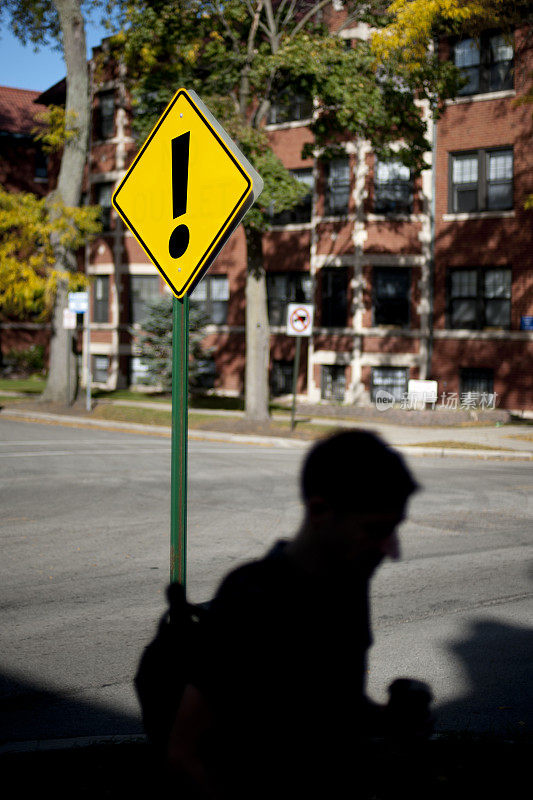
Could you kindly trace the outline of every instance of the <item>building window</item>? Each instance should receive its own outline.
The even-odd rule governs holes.
[[[94,355],[92,362],[92,380],[96,383],[107,383],[108,380],[109,366],[110,361],[109,356],[98,355]]]
[[[48,179],[48,158],[39,145],[36,145],[35,154],[35,169],[34,176],[36,180],[41,181]]]
[[[135,356],[130,358],[129,363],[130,371],[129,380],[130,386],[146,385],[150,383],[150,379],[148,367],[142,360],[140,357]]]
[[[511,282],[512,278],[510,269],[455,269],[449,271],[449,327],[456,329],[474,329],[493,328],[506,329],[510,327],[511,302]]]
[[[229,296],[229,282],[227,276],[223,275],[208,275],[196,286],[191,296],[191,302],[193,306],[202,312],[206,318],[206,323],[217,324],[225,324],[227,320],[227,316]]]
[[[142,324],[147,317],[149,312],[148,305],[160,298],[159,279],[157,276],[130,276],[130,322],[135,323]]]
[[[99,94],[99,135],[101,139],[105,139],[112,138],[114,134],[115,101],[113,92],[107,92]]]
[[[298,121],[310,119],[313,113],[313,102],[312,98],[302,95],[295,95],[289,90],[279,96],[272,104],[269,111],[268,124],[278,124],[293,121]]]
[[[458,42],[454,48],[454,62],[461,72],[467,82],[459,92],[460,96],[499,91],[513,88],[513,45],[507,36],[500,34],[485,34],[479,39],[468,39]]]
[[[481,150],[473,152],[452,154],[450,160],[450,212],[457,213],[490,210],[503,210],[513,208],[513,149],[499,149],[497,150]]]
[[[377,398],[377,391],[385,391],[392,395],[396,402],[400,402],[407,391],[408,387],[408,376],[409,372],[408,368],[386,367],[373,367],[371,371],[371,399],[374,403]]]
[[[346,380],[346,373],[345,366],[341,365],[323,365],[321,379],[321,399],[329,401],[343,401],[345,396]]]
[[[287,324],[287,305],[292,302],[312,303],[312,278],[308,273],[294,272],[292,273],[275,273],[267,274],[267,299],[269,323],[274,326],[282,326]]]
[[[375,325],[388,325],[404,327],[409,326],[410,316],[410,295],[411,273],[410,268],[373,268],[373,316]]]
[[[460,370],[460,394],[470,393],[479,395],[484,394],[492,396],[494,392],[494,374],[492,369],[484,368],[464,368]]]
[[[95,277],[93,297],[93,321],[99,323],[107,323],[109,320],[109,276],[104,275]]]
[[[332,160],[328,166],[327,189],[326,195],[325,214],[334,216],[348,213],[350,192],[350,169],[349,160],[347,157]]]
[[[374,207],[375,212],[380,214],[411,213],[413,201],[413,183],[410,170],[407,166],[397,161],[376,161],[375,174],[375,184]]]
[[[102,226],[104,231],[109,231],[111,226],[111,216],[113,187],[113,183],[101,183],[97,185],[97,203],[101,208],[101,216]]]
[[[270,383],[271,387],[271,394],[274,396],[286,395],[292,393],[294,362],[283,360],[274,360],[272,364],[271,377]]]
[[[297,180],[308,187],[308,192],[299,204],[292,208],[275,214],[275,208],[272,218],[273,225],[282,225],[294,223],[306,223],[311,221],[313,192],[314,184],[313,170],[309,168],[303,169],[295,169],[290,171]]]
[[[321,306],[320,321],[322,327],[345,327],[347,323],[347,272],[346,268],[335,268],[327,267],[321,269]]]

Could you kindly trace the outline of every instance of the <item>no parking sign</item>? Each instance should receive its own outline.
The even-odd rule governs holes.
[[[286,333],[291,336],[308,337],[312,334],[314,307],[312,304],[292,303],[288,305],[287,329]]]

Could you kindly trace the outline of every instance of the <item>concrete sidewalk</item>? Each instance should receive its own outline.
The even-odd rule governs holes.
[[[533,460],[533,434],[527,426],[517,424],[471,427],[416,427],[412,425],[389,424],[376,421],[355,421],[342,418],[332,419],[305,417],[308,421],[324,427],[324,432],[339,427],[356,427],[375,431],[391,445],[412,455],[473,456],[480,458]],[[121,431],[136,432],[149,435],[170,436],[170,426],[148,425],[131,422],[108,421],[72,414],[56,414],[7,406],[0,410],[1,418],[32,422]],[[267,436],[236,432],[190,429],[188,437],[192,440],[212,440],[238,442],[267,446],[308,447],[311,440],[294,437]],[[222,417],[242,417],[242,412],[221,412]],[[168,404],[150,403],[149,407],[155,407],[166,411]],[[130,401],[118,403],[122,405],[138,405]],[[139,402],[139,407],[147,407],[148,403]],[[192,409],[192,413],[203,413],[196,409]],[[205,411],[205,414],[214,415],[212,411]]]

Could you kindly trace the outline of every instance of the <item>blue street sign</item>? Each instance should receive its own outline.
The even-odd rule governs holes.
[[[70,311],[77,313],[86,313],[89,309],[89,296],[88,292],[72,292],[68,294],[68,307]]]

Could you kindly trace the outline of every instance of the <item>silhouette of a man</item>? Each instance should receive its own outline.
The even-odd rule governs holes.
[[[403,521],[408,498],[417,487],[401,456],[369,432],[355,430],[334,435],[313,446],[304,463],[301,485],[306,514],[294,540],[278,542],[265,557],[235,570],[226,577],[212,602],[207,629],[202,674],[187,688],[176,719],[169,746],[170,767],[187,775],[199,796],[231,798],[340,797],[347,785],[357,786],[357,743],[366,736],[381,732],[387,709],[371,702],[365,695],[366,653],[372,642],[369,618],[369,580],[384,557],[399,558],[397,527]]]

